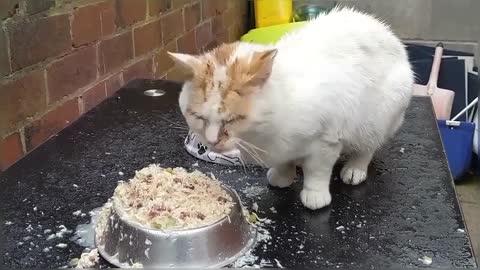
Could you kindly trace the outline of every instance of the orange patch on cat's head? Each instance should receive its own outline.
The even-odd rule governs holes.
[[[235,53],[236,50],[240,43],[239,42],[235,42],[233,43],[226,43],[222,44],[213,50],[211,53],[216,63],[220,65],[227,66],[230,62]]]
[[[189,100],[186,118],[191,121],[195,119],[204,119],[204,130],[209,122],[212,126],[215,122],[222,123],[220,133],[227,137],[247,126],[248,119],[251,112],[254,96],[253,94],[259,91],[270,76],[277,50],[255,51],[251,53],[238,53],[239,42],[223,44],[213,50],[201,55],[169,54],[182,69],[189,75]]]
[[[270,76],[273,64],[273,61],[277,51],[275,50],[267,50],[269,51],[256,52],[250,57],[240,57],[235,59],[227,68],[227,75],[230,79],[229,86],[223,94],[223,109],[226,110],[228,108],[238,111],[244,114],[249,111],[251,103],[250,95],[259,90]]]

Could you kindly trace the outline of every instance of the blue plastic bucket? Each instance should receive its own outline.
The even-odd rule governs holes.
[[[455,181],[460,180],[462,176],[470,170],[473,148],[473,138],[475,130],[475,124],[470,122],[438,120],[438,124],[442,140],[446,153],[451,173]]]

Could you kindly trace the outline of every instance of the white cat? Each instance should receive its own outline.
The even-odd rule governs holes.
[[[267,177],[270,185],[282,188],[289,186],[294,180],[296,162],[303,166],[304,182],[300,197],[303,204],[310,209],[319,209],[331,203],[331,196],[329,190],[332,168],[341,154],[347,154],[348,158],[341,172],[341,179],[347,184],[358,185],[366,179],[368,166],[376,150],[400,128],[410,99],[414,78],[404,46],[386,25],[373,17],[347,8],[338,8],[325,15],[321,15],[300,29],[286,35],[276,44],[268,46],[237,42],[223,45],[201,55],[169,54],[190,77],[185,83],[179,99],[181,109],[190,128],[202,136],[204,141],[217,151],[224,151],[237,147],[270,166]]]

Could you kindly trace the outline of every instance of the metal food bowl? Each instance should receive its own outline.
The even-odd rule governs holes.
[[[250,249],[256,240],[256,229],[249,224],[244,216],[239,196],[228,187],[222,186],[232,197],[234,204],[228,217],[224,217],[213,224],[193,229],[170,231],[166,232],[149,228],[127,218],[127,214],[120,207],[116,207],[119,203],[114,200],[108,219],[103,225],[99,222],[96,226],[105,226],[96,232],[102,235],[95,234],[95,242],[101,256],[110,263],[118,267],[125,268],[145,267],[154,268],[174,267],[179,268],[208,267],[223,267],[233,262]]]

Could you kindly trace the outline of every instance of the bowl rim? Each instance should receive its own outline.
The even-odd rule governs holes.
[[[212,223],[203,225],[199,227],[191,228],[187,229],[169,230],[165,230],[155,229],[142,224],[132,219],[121,207],[116,206],[121,203],[114,196],[112,208],[113,212],[117,215],[120,220],[130,226],[147,233],[152,233],[159,236],[169,236],[176,235],[189,234],[206,228],[215,226],[226,221],[230,222],[231,218],[233,218],[236,214],[235,208],[239,208],[242,216],[244,217],[244,208],[241,202],[241,200],[237,192],[224,184],[219,185],[230,194],[234,203],[229,214],[224,216]]]

